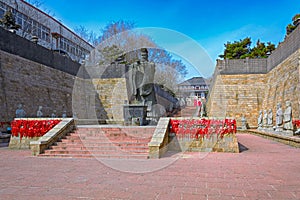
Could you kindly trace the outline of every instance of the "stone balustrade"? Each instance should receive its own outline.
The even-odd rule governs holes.
[[[47,148],[73,130],[75,126],[73,118],[64,118],[64,119],[52,129],[45,134],[45,135],[41,137],[36,141],[31,141],[30,144],[30,149],[32,150],[32,154],[36,156],[44,152]]]

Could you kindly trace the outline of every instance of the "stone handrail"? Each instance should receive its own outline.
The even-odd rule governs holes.
[[[169,126],[170,118],[160,118],[151,140],[148,144],[149,150],[149,157],[150,159],[161,158],[168,149],[167,148],[168,144]]]
[[[49,131],[43,136],[41,137],[36,141],[31,141],[30,144],[30,148],[32,152],[32,154],[36,156],[44,152],[45,149],[52,145],[68,133],[72,131],[73,130],[75,126],[74,119],[72,118],[65,118],[53,128]]]

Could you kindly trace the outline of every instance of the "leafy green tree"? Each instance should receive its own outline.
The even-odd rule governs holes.
[[[269,41],[266,45],[265,43],[258,40],[253,48],[251,48],[251,38],[248,37],[242,40],[233,42],[234,43],[227,42],[227,44],[225,44],[225,48],[224,53],[225,54],[219,55],[219,57],[229,59],[243,59],[247,57],[252,58],[267,58],[274,49],[275,51],[275,45],[270,42]]]
[[[4,26],[7,29],[13,29],[18,30],[20,27],[20,25],[16,24],[16,21],[14,16],[10,9],[8,9],[5,13],[2,19],[0,19],[0,24]]]
[[[120,59],[123,61],[123,65],[124,64],[126,63],[125,59],[125,55],[123,51],[119,49],[116,45],[111,45],[113,46],[107,46],[103,48],[101,52],[104,59],[101,59],[99,64],[103,65],[108,64],[110,64]]]
[[[299,18],[300,20],[300,14],[296,14],[292,19],[293,23],[292,24],[288,24],[286,28],[286,35],[288,35],[292,33],[293,31],[293,29],[294,31],[299,24],[300,22]]]
[[[248,55],[246,55],[246,57],[253,58],[267,58],[269,54],[270,55],[273,50],[275,50],[275,45],[270,42],[267,43],[267,45],[259,40],[258,40],[255,47],[253,47]]]
[[[222,58],[233,59],[241,59],[246,57],[246,55],[250,53],[250,51],[251,39],[248,37],[242,40],[233,42],[234,43],[228,42],[226,43],[228,44],[224,44],[225,47],[224,54],[218,56]]]

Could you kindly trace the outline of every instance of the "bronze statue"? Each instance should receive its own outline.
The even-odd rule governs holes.
[[[155,68],[155,64],[148,61],[148,51],[145,47],[140,50],[141,54],[141,58],[140,61],[130,65],[129,68],[129,77],[130,95],[129,100],[130,98],[130,103],[136,101],[144,105],[151,103],[151,105],[152,105],[156,104],[156,100],[154,88],[154,80]]]

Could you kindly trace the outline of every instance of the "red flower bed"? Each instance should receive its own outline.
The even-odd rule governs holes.
[[[211,134],[215,133],[220,135],[221,139],[225,134],[229,134],[236,133],[236,120],[228,119],[223,120],[205,119],[201,119],[181,120],[171,119],[170,122],[170,132],[175,133],[178,138],[183,138],[198,139],[199,137],[203,137],[206,135],[207,137]]]
[[[42,136],[50,130],[62,120],[15,120],[11,122],[11,127],[12,135],[16,137],[19,136],[21,137],[19,138],[26,137],[31,137],[29,138],[36,137],[40,137]]]
[[[300,120],[299,119],[295,119],[294,121],[293,119],[293,124],[298,130],[300,127]]]

